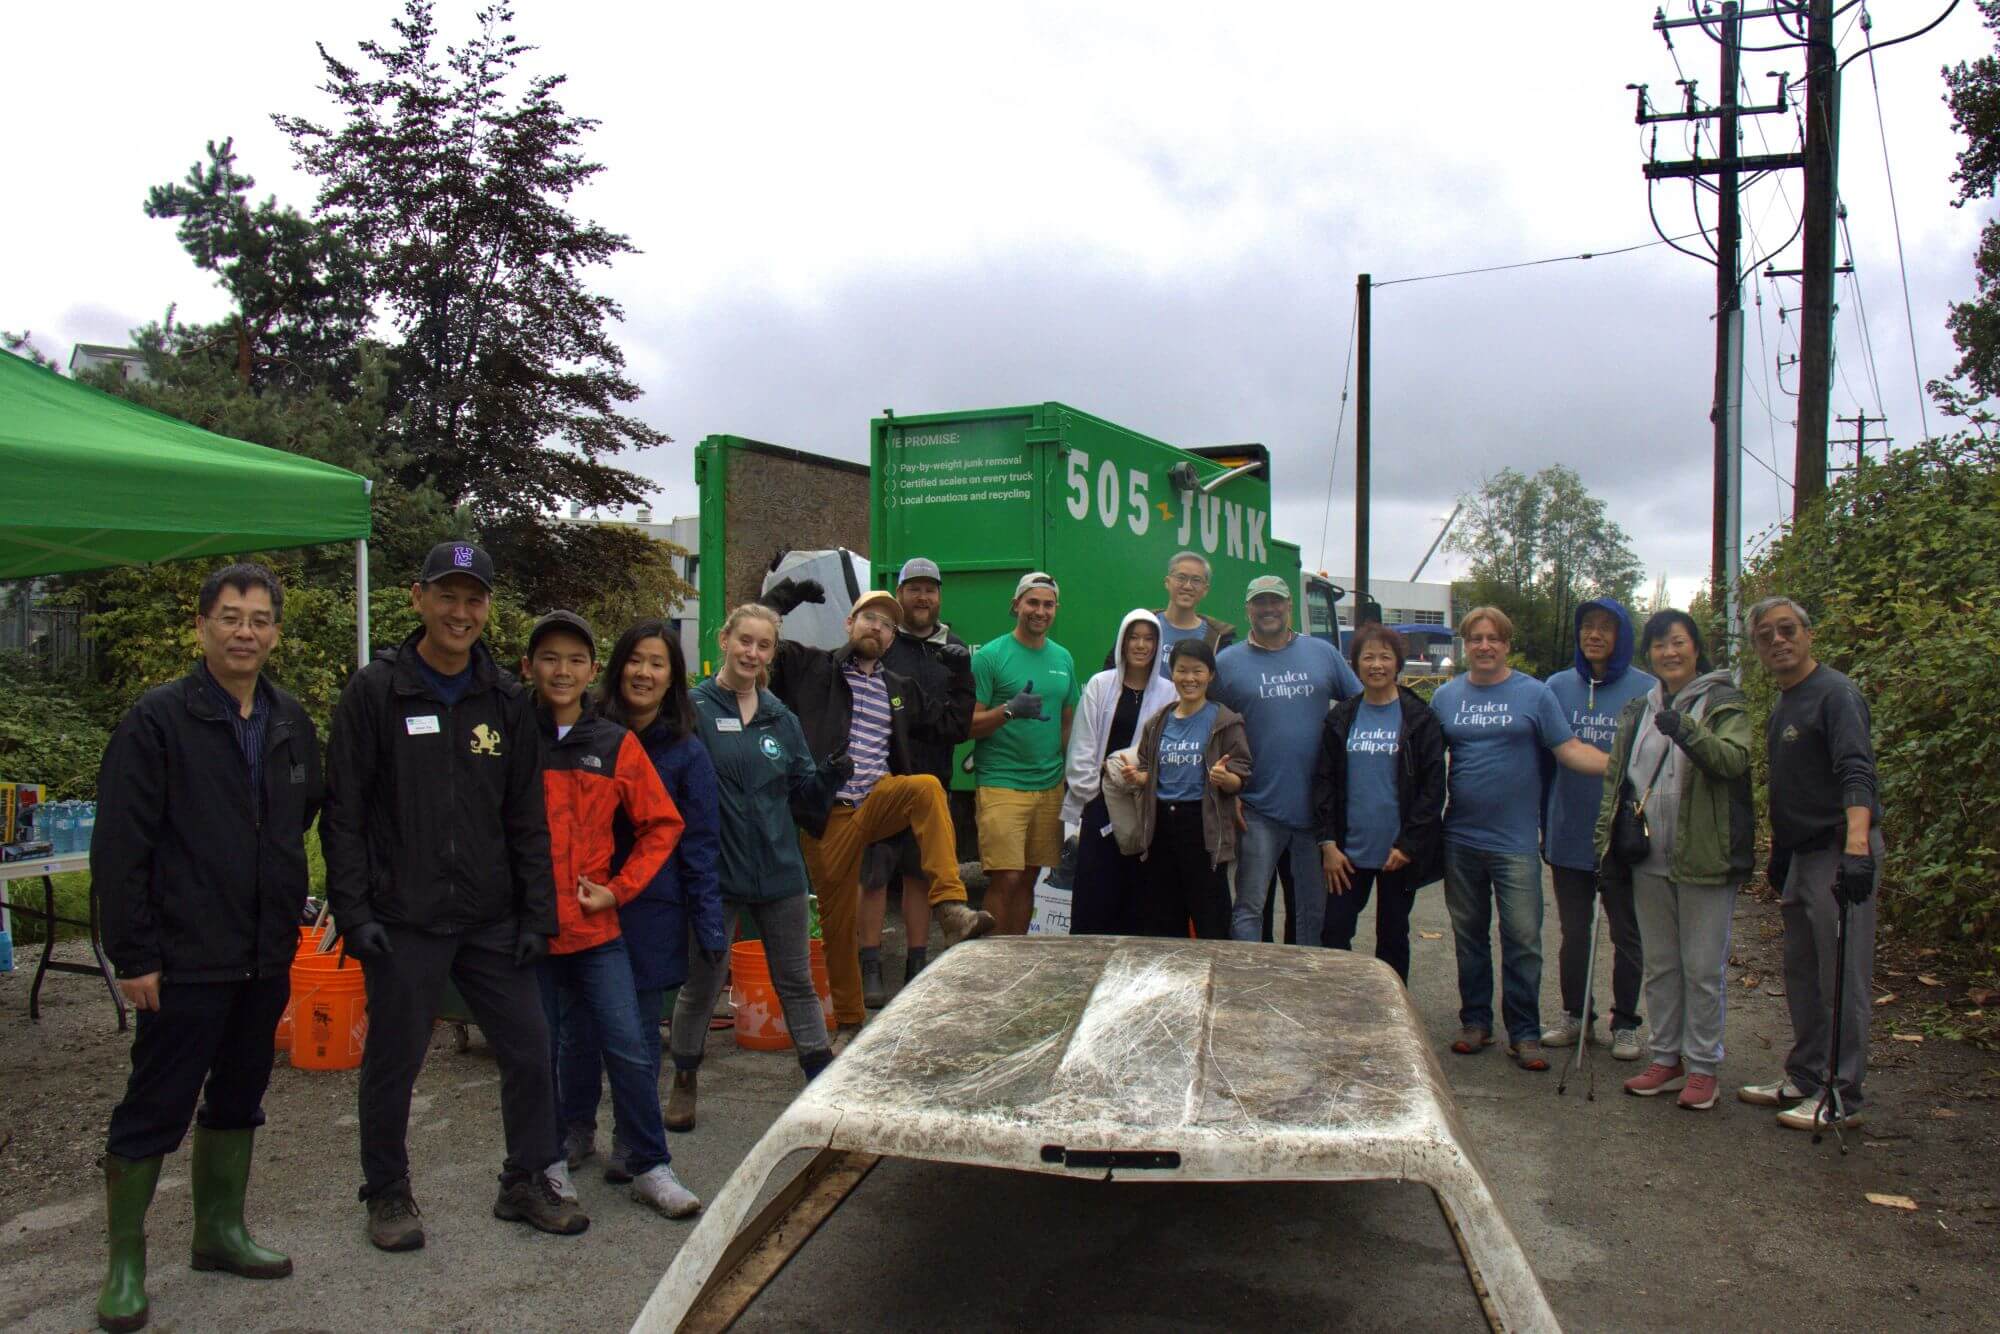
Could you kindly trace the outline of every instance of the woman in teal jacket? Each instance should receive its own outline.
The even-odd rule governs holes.
[[[1729,935],[1736,892],[1749,877],[1755,853],[1749,773],[1752,733],[1745,697],[1725,672],[1711,671],[1698,628],[1684,612],[1668,609],[1653,614],[1642,631],[1641,648],[1658,683],[1648,693],[1629,702],[1620,716],[1594,841],[1603,876],[1617,883],[1629,877],[1641,935],[1644,1005],[1651,1023],[1652,1064],[1624,1086],[1635,1097],[1678,1091],[1680,1108],[1705,1111],[1714,1105],[1723,1044]],[[1607,855],[1613,818],[1622,793],[1643,801],[1651,841],[1647,857],[1628,867]]]
[[[799,1061],[809,1079],[833,1060],[825,1022],[809,973],[809,879],[799,848],[792,806],[824,809],[852,766],[844,754],[817,769],[797,717],[763,686],[779,637],[780,616],[766,606],[747,604],[732,610],[720,634],[720,667],[691,692],[696,735],[707,748],[716,772],[720,821],[719,883],[726,916],[747,910],[754,918]],[[695,957],[676,1002],[669,1039],[676,1075],[664,1116],[668,1130],[685,1131],[694,1127],[696,1080],[717,999],[726,976],[726,962]]]

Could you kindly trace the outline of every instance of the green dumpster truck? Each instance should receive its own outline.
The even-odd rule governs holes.
[[[729,607],[757,596],[773,560],[786,549],[844,548],[866,559],[866,585],[892,589],[901,563],[917,555],[936,561],[944,575],[944,614],[957,633],[973,644],[1009,631],[1013,585],[1026,571],[1047,570],[1061,585],[1061,607],[1053,632],[1088,674],[1103,661],[1121,617],[1132,608],[1162,606],[1166,563],[1177,551],[1196,551],[1212,562],[1213,582],[1203,611],[1241,626],[1244,588],[1258,574],[1279,574],[1293,587],[1299,628],[1326,634],[1340,591],[1316,576],[1302,582],[1299,549],[1272,533],[1270,460],[1263,445],[1178,448],[1059,402],[1030,406],[905,416],[886,413],[870,423],[869,467],[732,436],[709,436],[697,449],[696,472],[701,494],[700,592],[702,659],[711,669],[717,630]]]

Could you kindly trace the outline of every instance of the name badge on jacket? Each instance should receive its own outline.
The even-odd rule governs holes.
[[[440,731],[440,720],[435,714],[424,716],[410,716],[405,719],[407,735],[437,735]]]

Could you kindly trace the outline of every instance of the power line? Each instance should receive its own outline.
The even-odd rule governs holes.
[[[1886,133],[1872,45],[1867,48],[1874,99],[1889,195],[1905,309],[1912,366],[1925,439],[1930,437],[1923,379],[1918,361],[1903,241]],[[1935,27],[1956,7],[1957,0],[1952,0],[1945,13],[1926,28],[1909,35],[1914,37]],[[1864,7],[1862,18],[1864,33],[1871,25]]]
[[[1337,469],[1341,435],[1348,398],[1359,312],[1359,294],[1357,291],[1351,317],[1348,352],[1344,360],[1343,381],[1326,492],[1318,565],[1322,570],[1327,566],[1325,553],[1329,530],[1331,505]]]
[[[1863,348],[1878,415],[1887,412],[1879,380],[1878,364],[1873,351],[1870,323],[1866,314],[1864,297],[1857,270],[1854,265],[1854,248],[1844,207],[1836,214],[1847,249],[1849,270],[1846,274],[1854,293],[1862,332]]]
[[[1838,68],[1844,70],[1846,66],[1863,55],[1868,55],[1873,64],[1872,53],[1877,50],[1912,40],[1929,32],[1941,24],[1957,7],[1959,0],[1951,0],[1944,11],[1930,23],[1921,28],[1894,39],[1878,43],[1871,43],[1841,62]],[[1868,30],[1870,24],[1864,20],[1863,25],[1864,32]]]
[[[1525,268],[1619,255],[1691,238],[1702,233],[1692,232],[1678,236],[1606,250],[1588,251],[1540,259],[1429,274],[1370,283],[1373,288],[1378,289],[1388,286]]]

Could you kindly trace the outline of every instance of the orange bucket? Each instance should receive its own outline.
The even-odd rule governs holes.
[[[275,1031],[274,1045],[277,1052],[289,1052],[292,1046],[294,1007],[292,1000],[288,1000]],[[326,932],[324,927],[299,927],[300,938],[294,960],[316,957],[320,942]],[[296,995],[296,984],[292,992]]]
[[[350,1069],[359,1066],[368,1033],[364,976],[360,963],[348,959],[342,967],[339,954],[305,956],[295,960],[291,972],[292,1008],[295,1022],[290,1052],[293,1068],[327,1070]]]
[[[730,997],[735,1016],[735,1035],[738,1045],[751,1050],[776,1051],[790,1049],[793,1045],[783,1013],[782,1004],[772,984],[769,967],[761,939],[733,943],[730,957],[731,980]],[[825,964],[823,941],[809,940],[809,971],[827,1025],[833,1024],[832,996]]]

